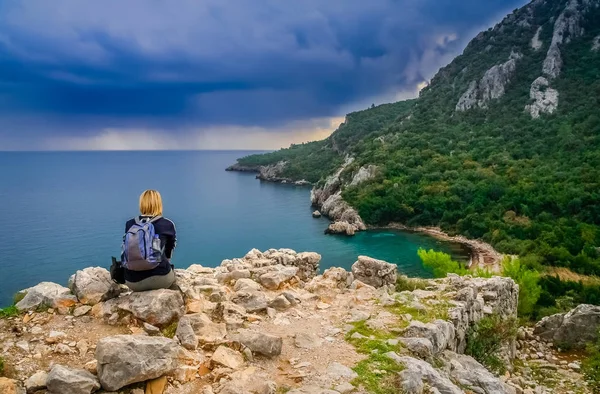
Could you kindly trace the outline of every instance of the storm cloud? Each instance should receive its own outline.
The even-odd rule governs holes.
[[[122,142],[149,131],[175,142],[173,147],[186,146],[191,134],[213,141],[223,129],[232,133],[275,131],[290,134],[308,131],[313,123],[325,122],[367,105],[395,100],[415,93],[418,85],[429,79],[437,69],[457,54],[477,31],[488,27],[524,1],[504,0],[320,0],[286,1],[264,0],[170,0],[89,1],[71,0],[0,2],[0,149],[50,148],[60,149],[60,144],[87,141],[90,148],[108,133]]]

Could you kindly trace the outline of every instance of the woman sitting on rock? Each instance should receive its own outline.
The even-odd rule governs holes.
[[[176,231],[174,223],[169,219],[162,217],[163,207],[160,193],[155,190],[146,190],[140,196],[139,205],[141,215],[127,221],[125,228],[125,233],[123,241],[122,264],[125,269],[125,284],[133,291],[144,291],[171,287],[175,281],[175,276],[171,262],[172,253],[176,245]]]

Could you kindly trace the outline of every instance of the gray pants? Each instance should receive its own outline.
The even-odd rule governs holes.
[[[138,282],[130,282],[126,281],[126,286],[133,291],[137,292],[160,289],[168,289],[174,284],[175,280],[175,274],[173,269],[168,274],[164,275],[158,275],[149,277]]]

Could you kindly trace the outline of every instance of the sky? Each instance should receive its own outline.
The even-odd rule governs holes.
[[[327,137],[343,120],[346,113],[379,104],[414,97],[435,72],[462,51],[471,38],[526,2],[522,0],[202,0],[95,0],[0,0],[0,150],[232,149],[275,149],[298,143]]]

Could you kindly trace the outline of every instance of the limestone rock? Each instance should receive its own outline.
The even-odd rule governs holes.
[[[348,367],[344,365],[337,362],[333,362],[329,364],[326,372],[329,377],[334,381],[338,382],[343,380],[350,381],[358,377],[358,374]]]
[[[129,335],[118,335],[102,338],[97,344],[96,353],[98,376],[103,388],[108,391],[115,391],[127,385],[152,379],[171,373],[177,367],[178,345],[172,340],[167,338]]]
[[[356,174],[354,175],[352,180],[349,186],[356,186],[362,183],[372,179],[377,175],[378,167],[374,165],[364,166],[360,167]]]
[[[73,316],[78,317],[85,315],[90,311],[91,311],[92,307],[88,305],[84,305],[74,309],[73,314]]]
[[[344,234],[350,236],[355,235],[356,230],[353,225],[345,221],[337,221],[330,224],[326,230],[325,229],[325,234]]]
[[[134,292],[119,301],[118,308],[129,312],[135,317],[142,321],[158,327],[163,327],[180,318],[185,312],[184,302],[181,294],[179,291],[163,289],[141,292]]]
[[[532,83],[530,91],[531,104],[526,105],[525,110],[531,114],[533,119],[539,118],[542,113],[552,114],[557,109],[559,100],[559,95],[558,91],[549,87],[549,83],[547,79],[543,77],[539,77]]]
[[[600,328],[600,306],[586,304],[582,304],[565,314],[557,314],[543,318],[543,319],[535,325],[534,334],[539,336],[544,339],[551,341],[558,346],[567,345],[577,348],[584,348],[587,343],[594,341],[598,338],[598,331]]]
[[[240,332],[233,336],[234,340],[238,341],[250,349],[254,353],[269,357],[274,357],[280,355],[282,350],[283,342],[281,337],[250,330],[240,330]]]
[[[512,387],[504,383],[498,378],[491,373],[482,365],[470,356],[458,354],[450,351],[445,351],[444,356],[450,366],[450,376],[464,388],[472,390],[474,392],[479,392],[499,394],[515,394],[516,390]]]
[[[432,343],[429,339],[425,338],[399,338],[406,348],[418,356],[423,359],[427,359],[433,356],[434,352]]]
[[[275,298],[269,303],[269,307],[273,308],[277,310],[282,311],[289,309],[292,305],[290,301],[282,294]]]
[[[86,370],[76,369],[66,367],[59,365],[55,365],[48,375],[46,384],[49,394],[62,394],[66,393],[73,394],[89,394],[95,392],[100,388],[100,384],[97,378]]]
[[[487,70],[479,81],[471,81],[467,89],[460,98],[456,106],[456,111],[465,111],[475,107],[486,108],[489,101],[502,97],[505,93],[506,86],[511,82],[516,70],[516,62],[523,56],[512,52],[509,60],[504,63],[496,65]]]
[[[461,394],[464,392],[449,379],[427,362],[411,357],[399,357],[396,353],[391,352],[386,354],[386,356],[400,364],[405,366],[405,369],[399,373],[402,387],[407,394],[421,394],[423,391],[423,382],[427,382],[431,386],[438,390],[438,392],[446,394]]]
[[[600,35],[594,38],[591,50],[594,52],[596,52],[600,50]]]
[[[237,292],[240,291],[260,291],[262,290],[262,286],[258,283],[251,279],[243,278],[238,280],[237,280],[233,288],[233,290]]]
[[[274,266],[278,268],[273,271],[265,273],[259,277],[259,282],[266,288],[271,290],[275,290],[279,288],[282,284],[287,282],[295,276],[298,271],[298,267]]]
[[[199,343],[204,344],[215,344],[224,340],[227,334],[226,323],[214,323],[205,313],[197,313],[195,314],[189,314],[182,317],[179,323],[181,325],[182,329],[181,333],[182,337],[188,336],[193,332]],[[178,333],[179,331],[179,325],[178,327]],[[191,332],[188,330],[191,328]],[[191,338],[190,341],[194,341]]]
[[[244,364],[244,359],[243,355],[239,352],[225,346],[219,346],[211,358],[212,362],[234,370],[241,368]]]
[[[323,215],[317,210],[315,210],[312,214],[313,218],[319,218]]]
[[[537,30],[531,42],[531,48],[537,51],[538,50],[543,46],[543,42],[540,39],[540,34],[542,30],[542,26],[540,26]]]
[[[551,79],[558,77],[561,71],[563,63],[559,46],[565,43],[569,43],[571,39],[581,36],[584,32],[582,25],[582,11],[579,10],[579,0],[569,0],[561,14],[556,19],[551,43],[544,61],[542,71],[546,75]]]
[[[357,261],[352,266],[352,271],[354,278],[364,283],[377,288],[386,285],[395,285],[397,278],[397,267],[395,264],[391,264],[384,261],[375,259],[365,256],[359,256]]]
[[[77,302],[76,297],[71,294],[68,288],[52,282],[42,282],[37,285],[20,291],[19,294],[25,294],[24,298],[15,305],[20,311],[29,310],[33,310],[42,307],[58,308],[61,307],[69,307],[74,306]]]
[[[104,268],[98,267],[91,267],[76,271],[69,281],[69,288],[77,297],[80,303],[90,305],[94,305],[100,302],[116,297],[120,294],[120,286],[111,280],[109,271]]]
[[[180,342],[183,347],[189,350],[195,350],[198,345],[198,339],[196,336],[190,320],[186,315],[179,320],[176,332],[176,336]]]
[[[25,386],[27,393],[33,393],[39,390],[46,388],[47,384],[48,374],[44,371],[39,371],[25,381]]]
[[[423,323],[419,321],[411,321],[410,325],[405,330],[402,334],[406,337],[425,338],[429,340],[432,345],[432,350],[434,355],[438,354],[450,345],[451,348],[455,338],[455,327],[450,323],[446,321],[438,319],[431,323]]]
[[[267,309],[267,300],[265,294],[261,292],[255,291],[237,291],[231,299],[232,302],[239,305],[243,307],[247,312],[252,313],[263,311]]]

